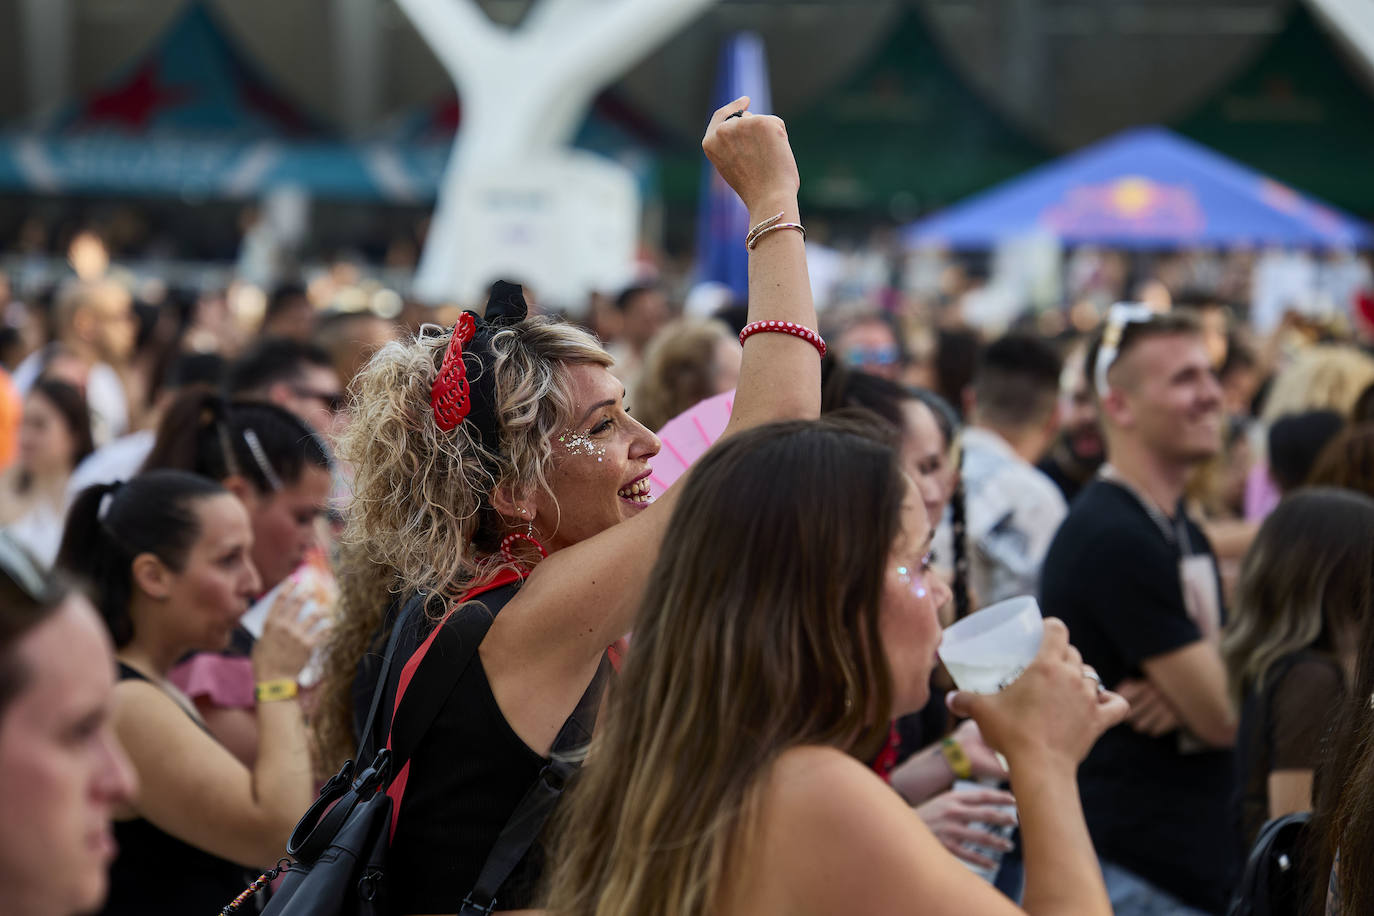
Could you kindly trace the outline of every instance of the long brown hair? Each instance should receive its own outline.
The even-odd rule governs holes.
[[[1340,866],[1334,889],[1338,903],[1332,912],[1338,916],[1364,916],[1374,912],[1374,870],[1367,864],[1374,860],[1374,626],[1368,620],[1362,630],[1355,679],[1327,743],[1327,750],[1315,775],[1315,813],[1311,834],[1316,840],[1317,850],[1312,870],[1315,880],[1311,912],[1322,912],[1331,865],[1337,851],[1340,856]],[[1364,565],[1368,566],[1369,543],[1366,539]]]
[[[888,555],[900,528],[900,504],[907,488],[894,451],[850,420],[772,424],[739,434],[709,451],[687,477],[644,599],[629,656],[582,775],[560,817],[558,856],[552,879],[550,909],[561,916],[698,916],[719,908],[729,865],[746,849],[763,779],[773,761],[789,747],[831,745],[864,759],[877,751],[886,735],[892,702],[890,672],[880,638],[879,607]]]
[[[1241,703],[1247,693],[1264,691],[1267,673],[1281,658],[1309,647],[1334,653],[1339,636],[1374,619],[1374,574],[1370,554],[1374,539],[1374,501],[1363,495],[1331,488],[1302,489],[1285,499],[1265,520],[1243,561],[1235,601],[1235,610],[1223,636],[1221,650],[1234,702]]]
[[[1374,497],[1374,423],[1363,423],[1347,428],[1326,445],[1317,457],[1308,479],[1308,485],[1338,487]]]

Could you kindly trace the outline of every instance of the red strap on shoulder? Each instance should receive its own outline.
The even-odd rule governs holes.
[[[516,582],[523,578],[520,572],[507,568],[500,571],[493,581],[462,594],[450,607],[422,644],[415,651],[403,666],[394,701],[391,721],[394,725],[396,713],[415,673],[433,644],[449,616],[461,605],[481,595]],[[407,760],[386,791],[392,797],[393,805],[391,816],[391,834],[393,839],[401,804],[408,779],[409,762]],[[387,750],[392,750],[392,735],[389,727],[386,746]]]

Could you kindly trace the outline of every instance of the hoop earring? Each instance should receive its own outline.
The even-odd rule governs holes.
[[[525,541],[534,547],[543,559],[548,556],[547,552],[540,542],[533,535],[532,521],[527,524],[527,533],[513,532],[507,535],[501,542],[500,550],[504,558],[512,564],[520,565],[520,561],[514,554],[511,548],[516,541]]]

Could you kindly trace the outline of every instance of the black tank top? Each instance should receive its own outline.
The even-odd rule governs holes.
[[[390,892],[396,914],[455,913],[471,889],[502,828],[547,761],[516,736],[496,702],[479,656],[475,653],[431,726],[414,751],[388,860]],[[535,901],[544,858],[540,844],[534,844],[496,895],[499,910],[529,907]],[[399,638],[383,702],[385,711],[391,711],[402,667],[426,638],[434,621],[420,614]],[[448,619],[455,625],[460,615],[495,616],[516,594],[519,581],[486,592]],[[355,689],[355,697],[370,697],[370,691]]]
[[[173,837],[145,819],[139,818],[113,824],[118,853],[111,867],[109,895],[102,913],[108,916],[147,916],[151,914],[216,913],[240,894],[257,875],[232,862],[222,859]],[[130,666],[118,663],[119,680],[151,681]],[[203,729],[204,725],[192,718]]]

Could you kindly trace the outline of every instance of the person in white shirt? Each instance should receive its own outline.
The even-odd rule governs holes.
[[[81,491],[89,486],[128,480],[138,473],[153,448],[156,437],[156,428],[167,408],[186,387],[199,384],[218,385],[224,373],[225,360],[217,354],[186,353],[181,355],[171,364],[160,387],[157,399],[145,418],[146,427],[115,439],[98,448],[81,461],[68,479],[64,506],[69,507]]]
[[[1058,390],[1061,361],[1048,344],[1030,336],[1010,334],[992,343],[982,352],[965,405],[970,424],[963,437],[963,465],[971,587],[981,607],[1012,597],[1038,592],[1040,569],[1052,539],[1067,513],[1066,501],[1052,480],[1034,466],[1053,440],[1058,430]]]
[[[89,411],[81,391],[64,381],[44,377],[35,383],[24,399],[17,462],[0,477],[0,525],[45,566],[50,566],[55,558],[62,533],[66,506],[64,496],[67,481],[76,463],[90,453],[92,445]]]
[[[84,386],[91,411],[96,444],[100,445],[127,432],[130,424],[129,400],[120,373],[126,369],[136,342],[137,322],[130,293],[117,282],[106,280],[90,282],[73,280],[59,290],[55,305],[57,340],[64,354],[75,357],[86,369]],[[27,357],[14,371],[13,380],[20,393],[26,393],[42,375],[53,350],[44,348]]]

